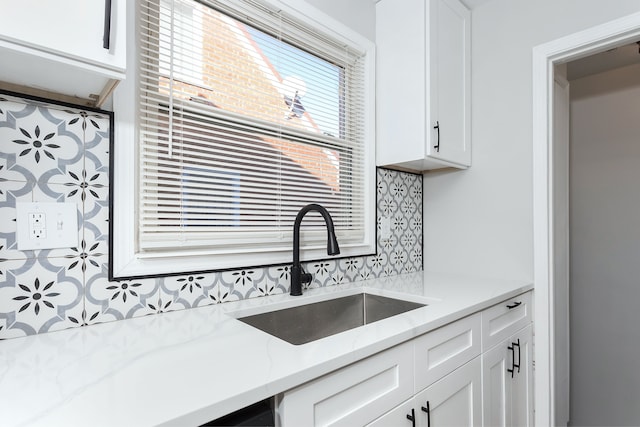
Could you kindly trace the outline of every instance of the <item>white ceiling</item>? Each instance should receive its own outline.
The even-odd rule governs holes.
[[[640,64],[640,58],[639,47],[637,43],[632,43],[614,49],[580,59],[572,61],[567,64],[567,76],[568,80],[573,80],[606,71],[634,64]]]

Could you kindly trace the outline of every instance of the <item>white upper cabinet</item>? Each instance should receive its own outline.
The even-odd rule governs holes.
[[[113,88],[116,82],[124,78],[126,69],[126,2],[122,0],[59,0],[55,1],[27,0],[18,1],[0,0],[0,53],[2,60],[0,71],[0,81],[4,83],[4,87],[11,89],[17,85],[48,92],[86,99],[94,99]]]
[[[470,128],[470,11],[457,0],[380,0],[376,6],[377,68],[376,72],[377,162],[378,166],[393,166],[417,170],[425,170],[447,167],[465,168],[471,165]]]

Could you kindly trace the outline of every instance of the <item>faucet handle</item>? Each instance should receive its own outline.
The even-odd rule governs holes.
[[[301,275],[301,284],[308,284],[313,280],[313,276],[311,273],[307,273],[303,270],[305,269],[301,267],[302,272]]]

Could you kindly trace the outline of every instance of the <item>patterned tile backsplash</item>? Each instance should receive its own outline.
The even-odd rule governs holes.
[[[110,114],[62,106],[0,93],[0,339],[11,338],[110,321],[242,299],[289,292],[289,265],[287,265],[124,281],[111,283],[107,278],[108,246],[108,210]],[[391,219],[391,238],[383,239],[378,232],[377,255],[303,263],[305,270],[314,274],[314,279],[308,287],[321,287],[353,281],[422,270],[422,176],[379,168],[377,172],[377,214],[379,231],[383,216]],[[78,222],[78,246],[72,248],[18,251],[16,240],[16,202],[76,202]]]

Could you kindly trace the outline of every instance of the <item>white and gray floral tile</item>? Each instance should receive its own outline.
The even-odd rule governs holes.
[[[307,271],[313,275],[313,279],[312,284],[316,285],[319,287],[326,286],[332,275],[336,272],[339,267],[339,260],[328,259],[330,260],[324,260],[313,262],[307,263]]]
[[[382,169],[378,173],[377,195],[378,199],[378,217],[386,216],[390,219],[392,234],[390,238],[382,238],[379,232],[378,241],[378,255],[384,253],[387,257],[387,263],[382,266],[382,273],[376,273],[376,277],[384,277],[396,274],[418,271],[422,269],[422,176],[418,175]]]
[[[380,250],[376,255],[366,257],[365,263],[368,269],[374,277],[381,277],[384,270],[384,266],[388,265],[388,254]]]
[[[160,288],[158,291],[157,298],[147,299],[146,304],[149,309],[153,310],[153,313],[156,314],[187,309],[193,307],[184,299],[180,299],[170,293],[167,293],[164,289]]]
[[[362,271],[364,263],[362,258],[358,257],[353,257],[339,260],[339,267],[340,271],[344,274],[349,281],[355,281],[359,280],[360,274]]]
[[[195,273],[182,276],[173,276],[158,279],[160,287],[160,296],[163,302],[156,305],[164,311],[171,311],[182,308],[190,308],[215,303],[209,296],[212,291],[217,292],[218,278],[216,274],[212,273]]]
[[[99,127],[88,135],[82,124],[89,115],[82,109],[70,109],[46,102],[29,100],[9,95],[0,95],[0,223],[0,266],[2,285],[0,296],[0,316],[3,326],[0,330],[0,339],[62,329],[91,323],[98,317],[85,309],[85,294],[88,265],[99,270],[103,267],[95,259],[107,251],[107,226],[103,225],[108,219],[108,155],[110,115],[102,112],[90,113]],[[74,202],[77,206],[77,244],[70,248],[21,251],[17,249],[16,234],[16,202]],[[97,157],[86,151],[89,145],[101,147],[108,154]]]
[[[63,119],[52,116],[51,112],[56,111],[53,106],[32,103],[20,104],[13,102],[6,109],[6,120],[0,124],[0,138],[3,142],[3,149],[0,156],[6,159],[6,168],[0,169],[0,177],[8,179],[34,182],[41,186],[50,183],[59,183],[68,168],[82,161],[84,153],[82,135],[67,129]]]
[[[69,271],[63,266],[51,264],[46,256],[34,258],[7,261],[0,263],[2,271],[2,282],[0,282],[0,317],[6,321],[7,331],[14,330],[20,330],[25,335],[34,334],[68,328],[74,326],[68,319],[69,316],[77,316],[82,312],[84,293],[81,274]]]
[[[154,304],[161,299],[159,287],[155,279],[136,279],[113,282],[106,280],[106,277],[102,278],[93,277],[86,284],[87,288],[86,299],[95,306],[100,307],[100,313],[107,315],[111,315],[118,320],[146,315],[156,313],[158,309]]]
[[[108,281],[109,172],[110,126],[113,120],[109,113],[69,107],[0,94],[0,340],[72,327],[76,327],[268,295],[287,293],[290,289],[290,265],[284,265],[112,282]],[[304,262],[303,268],[314,275],[309,288],[332,286],[356,280],[393,276],[422,269],[422,176],[385,169],[377,169],[377,208],[378,224],[377,251],[374,255]],[[78,207],[78,244],[71,248],[34,251],[17,251],[15,203],[24,201],[63,201],[76,203]],[[380,218],[390,217],[392,236],[382,239]]]
[[[222,272],[219,276],[220,279],[221,291],[226,298],[220,298],[221,302],[245,299],[265,295],[257,288],[265,279],[267,271],[265,268],[250,268],[238,270]]]
[[[348,283],[349,281],[348,279],[342,271],[337,271],[331,278],[331,279],[328,285],[339,285]]]
[[[267,268],[267,275],[265,289],[265,295],[271,295],[280,294],[289,292],[290,288],[290,265],[279,265],[277,266],[272,266]]]
[[[16,236],[16,202],[27,201],[31,201],[31,193],[33,186],[27,182],[11,181],[4,181],[0,180],[0,217],[2,220],[0,222],[0,259],[24,259],[27,255],[21,251],[17,251]],[[32,253],[30,257],[35,257]]]

